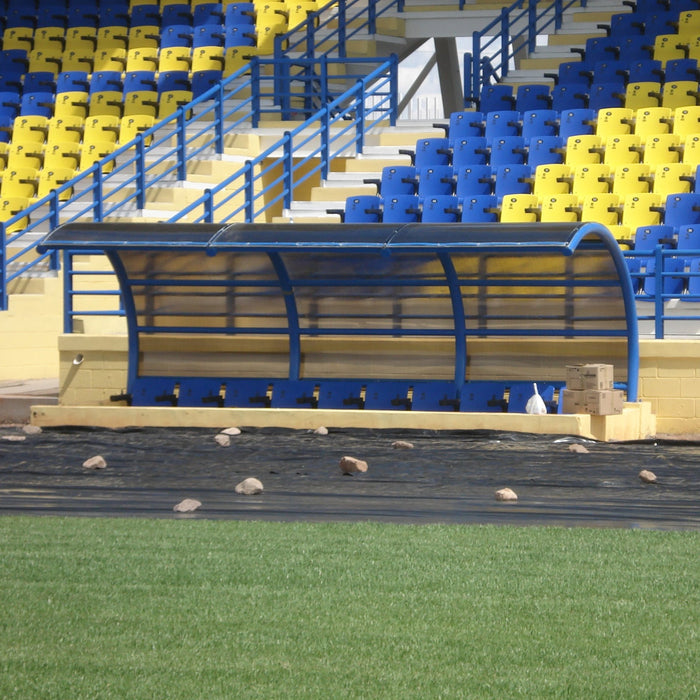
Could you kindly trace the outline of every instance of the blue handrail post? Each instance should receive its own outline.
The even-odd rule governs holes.
[[[205,199],[203,204],[204,208],[204,218],[206,223],[214,223],[214,216],[213,195],[211,189],[207,188],[204,192]]]
[[[360,81],[361,91],[355,94],[356,124],[356,135],[355,139],[357,152],[362,154],[364,147],[365,119],[366,119],[364,96],[364,79]]]
[[[93,217],[96,222],[101,222],[103,217],[103,175],[100,163],[98,162],[92,166],[93,168],[93,189],[92,193],[93,197]]]
[[[390,125],[395,127],[398,117],[398,65],[399,63],[397,54],[393,53],[390,56]],[[361,100],[363,112],[363,127],[364,125],[364,99]]]
[[[282,120],[287,120],[291,119],[290,78],[290,63],[288,59],[282,58],[279,62],[275,61],[274,72],[275,77],[274,84],[274,91],[275,93],[273,101],[280,106]]]
[[[537,28],[536,24],[537,20],[537,6],[536,2],[531,2],[528,6],[528,51],[531,52],[535,51],[536,47]]]
[[[283,137],[283,152],[284,156],[283,175],[283,206],[288,210],[291,206],[293,197],[294,179],[293,140],[290,131],[285,131]]]
[[[480,94],[480,78],[481,56],[481,47],[480,45],[481,37],[479,32],[475,31],[472,34],[472,50],[473,54],[472,61],[472,68],[471,79],[472,83],[471,88],[471,94],[477,101]]]
[[[315,57],[315,43],[316,45],[315,29],[314,22],[307,20],[306,29],[306,41],[307,47],[306,52],[304,58],[313,60]]]
[[[251,122],[253,127],[256,128],[259,126],[260,118],[260,71],[259,60],[257,56],[253,56],[250,62],[250,69],[251,75],[250,79],[251,89]]]
[[[376,34],[376,0],[369,0],[368,7],[368,34]]]
[[[501,46],[500,50],[501,56],[501,70],[500,77],[503,78],[508,74],[509,52],[509,13],[507,8],[503,8],[501,12],[501,33],[500,40]]]
[[[142,134],[138,132],[136,139],[136,190],[137,208],[141,210],[145,208],[146,178],[145,171],[145,142]]]
[[[330,96],[328,88],[329,77],[328,76],[328,58],[327,54],[322,57],[320,68],[321,74],[320,78],[321,82],[320,88],[321,98],[320,106],[323,108],[330,102]],[[313,66],[309,63],[309,72],[312,80],[314,79]],[[313,113],[313,102],[311,105],[311,113]]]
[[[472,81],[473,61],[472,52],[465,52],[463,58],[463,83],[464,107],[468,106],[471,102],[470,98],[475,97],[472,92]]]
[[[186,114],[183,107],[179,107],[176,114],[177,120],[177,131],[176,135],[177,141],[177,174],[178,180],[183,181],[187,179],[186,158]]]
[[[555,0],[554,4],[555,14],[555,29],[558,30],[562,27],[563,11],[563,0]]]
[[[244,171],[245,182],[244,186],[245,200],[245,218],[246,222],[251,223],[255,221],[254,208],[254,202],[255,196],[253,166],[251,160],[245,160]]]
[[[337,17],[338,25],[338,54],[339,58],[346,58],[346,5],[345,0],[341,0],[338,4],[338,13]]]
[[[663,317],[664,309],[664,283],[663,268],[664,260],[662,247],[657,245],[654,252],[655,264],[654,276],[655,282],[654,298],[655,320],[655,339],[663,339],[664,335],[664,321]]]
[[[214,105],[215,111],[215,121],[214,125],[215,133],[215,149],[217,154],[223,154],[224,150],[224,91],[223,84],[219,83]]]
[[[53,230],[60,225],[59,210],[60,203],[57,190],[51,190],[49,204],[49,222],[50,230]],[[60,258],[57,250],[53,250],[49,257],[49,269],[53,271],[60,269]]]
[[[320,134],[321,142],[320,144],[321,148],[320,160],[321,176],[323,180],[327,179],[329,170],[330,150],[330,111],[328,107],[325,107],[321,116],[321,130]]]
[[[64,253],[63,269],[64,267],[63,284],[63,297],[64,301],[63,320],[63,331],[65,335],[73,332],[73,318],[74,312],[72,284],[73,272],[73,253],[67,249]]]

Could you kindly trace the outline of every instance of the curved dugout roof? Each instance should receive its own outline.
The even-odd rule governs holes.
[[[41,249],[102,250],[113,264],[122,291],[129,329],[131,379],[158,371],[144,356],[143,338],[161,335],[283,336],[288,344],[288,379],[318,376],[304,345],[312,338],[370,337],[454,339],[451,375],[458,387],[471,379],[469,338],[513,337],[608,338],[626,341],[628,399],[637,400],[638,342],[634,296],[628,270],[616,240],[606,228],[597,224],[370,224],[232,224],[74,223],[61,226],[43,240]],[[522,357],[522,379],[536,378],[538,358]],[[407,364],[406,372],[420,371],[420,366]],[[279,376],[279,367],[270,367],[270,376]],[[403,362],[398,345],[396,363]]]

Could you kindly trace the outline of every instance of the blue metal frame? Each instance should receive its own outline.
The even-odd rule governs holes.
[[[629,271],[617,242],[606,228],[597,224],[418,224],[361,226],[324,224],[275,226],[266,224],[76,224],[61,226],[41,243],[40,252],[70,249],[100,250],[107,254],[120,281],[129,331],[129,392],[133,391],[139,376],[140,337],[144,334],[180,333],[189,336],[194,334],[287,336],[289,344],[288,374],[284,381],[300,381],[302,337],[419,337],[452,338],[455,346],[453,386],[458,397],[464,383],[469,355],[468,336],[626,338],[628,400],[638,399],[639,348],[635,300]],[[606,316],[596,309],[574,319],[588,323],[598,318],[601,326],[575,327],[560,319],[561,327],[536,327],[536,316],[485,316],[500,327],[468,328],[464,290],[490,287],[535,287],[532,298],[547,299],[547,288],[587,289],[598,286],[619,289],[623,313]],[[194,324],[166,325],[168,315],[183,316],[182,306],[157,314],[155,323],[139,321],[133,290],[158,286],[160,295],[167,295],[169,286],[179,298],[187,286],[196,294],[203,288],[222,288],[247,295],[275,289],[284,301],[283,316],[260,295],[257,312],[246,311],[244,315],[256,319],[247,326]],[[420,288],[444,288],[450,293],[442,299],[451,307],[451,315],[443,315],[440,296],[431,308],[440,312],[401,316],[407,325],[372,326],[388,319],[387,313],[353,315],[346,312],[328,317],[341,323],[318,328],[300,322],[298,296],[304,290],[316,290],[321,298],[352,286],[384,289],[381,299],[397,299],[395,288],[413,288],[420,299]],[[508,278],[506,271],[494,280],[459,277],[454,259],[497,255],[500,260],[522,258],[524,264],[540,255],[565,257],[607,254],[616,275],[602,279],[557,273],[549,280],[519,272]],[[255,268],[255,276],[235,280],[228,277],[212,279],[204,270],[188,269],[188,279],[161,277],[150,279],[131,276],[123,255],[159,253],[165,260],[183,254],[210,256],[228,255],[239,265],[264,255],[270,262],[273,275]],[[314,265],[328,265],[313,279],[291,276],[284,257],[299,254],[314,256]],[[372,274],[357,278],[339,274],[356,256],[369,256],[377,265]],[[388,269],[414,257],[417,274],[401,271],[401,277],[391,278]],[[438,261],[444,274],[421,272],[426,261]],[[561,292],[554,289],[550,298],[561,299]],[[198,320],[213,317],[203,312],[196,314]],[[354,327],[343,322],[343,318],[356,320]],[[560,317],[543,316],[548,323]],[[449,328],[439,325],[450,318]],[[518,300],[531,298],[521,293]],[[614,321],[615,327],[603,326]]]

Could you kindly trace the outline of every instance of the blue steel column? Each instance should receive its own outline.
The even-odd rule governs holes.
[[[277,274],[284,297],[285,306],[287,312],[289,344],[289,380],[299,380],[301,351],[300,346],[300,330],[298,312],[293,287],[286,268],[279,253],[268,252],[268,256]]]
[[[460,392],[465,381],[467,352],[466,343],[466,334],[465,313],[459,280],[451,256],[447,252],[439,251],[437,255],[442,265],[450,293],[454,319],[455,341],[455,383]]]

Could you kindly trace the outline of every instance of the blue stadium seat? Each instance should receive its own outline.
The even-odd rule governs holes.
[[[539,165],[551,163],[563,163],[565,148],[563,139],[559,136],[532,137],[528,144],[528,164],[533,171]]]
[[[413,166],[385,166],[382,170],[381,179],[366,178],[362,181],[366,184],[375,184],[377,187],[377,193],[384,197],[399,195],[411,195],[416,193],[418,184],[416,168]]]
[[[270,383],[268,379],[259,379],[230,379],[226,381],[226,389],[224,401],[224,407],[231,407],[263,408],[271,406],[271,400],[269,396],[269,387]]]
[[[394,195],[396,196],[382,197],[382,222],[387,223],[407,223],[419,221],[421,212],[420,207],[420,198],[416,195]]]
[[[505,391],[506,387],[503,382],[479,381],[468,381],[462,389],[460,400],[460,411],[475,412],[505,412],[507,409],[507,401],[505,397]]]
[[[433,165],[449,165],[451,161],[451,150],[449,141],[447,137],[437,137],[431,138],[419,139],[416,143],[414,151],[403,150],[399,150],[400,153],[410,155],[412,159],[412,164],[416,167],[421,167]]]
[[[548,109],[533,110],[525,111],[522,118],[522,129],[521,136],[527,140],[535,136],[554,136],[558,135],[559,129],[559,111]]]
[[[453,169],[455,177],[455,195],[462,197],[493,194],[494,185],[493,172],[490,165],[469,165]]]
[[[318,394],[320,386],[320,382],[313,380],[281,380],[273,382],[273,387],[271,403],[271,408],[316,408],[318,405]]]
[[[700,193],[680,193],[678,194],[671,194],[667,196],[664,210],[663,223],[676,228],[689,225],[700,224]]]
[[[466,137],[459,140],[453,144],[452,155],[452,166],[455,171],[463,166],[486,165],[489,161],[490,151],[488,147],[488,143],[486,137]]]
[[[460,198],[453,195],[436,195],[431,197],[421,197],[421,221],[425,223],[454,223],[460,221],[461,215]]]
[[[595,110],[587,109],[570,109],[562,111],[560,116],[559,131],[559,136],[565,140],[574,135],[595,134],[597,114]]]
[[[589,99],[589,84],[585,83],[567,83],[553,86],[551,94],[552,98],[551,107],[560,112],[567,110],[587,108]]]
[[[373,195],[350,196],[346,200],[344,213],[342,213],[342,218],[345,223],[376,223],[380,222],[382,216],[381,197]]]
[[[360,381],[354,380],[321,380],[318,399],[318,409],[360,409],[364,408],[363,385]]]
[[[418,194],[422,197],[446,195],[452,195],[455,183],[453,169],[451,165],[438,165],[436,166],[428,166],[418,169],[417,173],[418,189]]]
[[[527,194],[532,192],[533,185],[532,178],[532,171],[530,165],[518,164],[499,166],[496,171],[494,180],[495,184],[494,194],[499,198],[508,194]]]
[[[486,115],[482,112],[461,111],[463,112],[451,112],[449,124],[434,124],[434,128],[441,128],[445,130],[445,135],[449,140],[450,146],[459,139],[474,136],[484,136],[485,122]]]
[[[365,393],[364,410],[396,410],[403,411],[410,410],[411,406],[411,401],[408,396],[412,383],[407,381],[397,381],[388,380],[384,381],[371,381],[367,383]]]
[[[455,412],[459,410],[459,400],[457,388],[454,382],[440,381],[424,382],[416,382],[413,387],[412,411],[432,411]]]
[[[174,3],[163,6],[161,10],[160,26],[162,30],[171,26],[191,26],[193,18],[189,3]]]
[[[235,2],[227,5],[225,9],[224,20],[225,27],[236,26],[240,26],[246,24],[255,25],[256,8],[254,2]]]
[[[510,110],[505,111],[495,111],[487,113],[484,134],[487,139],[496,137],[519,136],[522,128],[522,116],[519,111]]]
[[[516,94],[515,109],[521,112],[536,110],[548,109],[551,104],[551,99],[549,86],[536,84],[529,85],[520,85],[517,90]]]
[[[133,406],[178,406],[178,401],[179,379],[172,377],[138,377],[135,381],[131,393],[131,401]]]
[[[515,99],[512,86],[502,84],[486,85],[481,90],[478,102],[478,109],[482,112],[487,113],[493,111],[512,109],[515,103]]]
[[[495,137],[489,141],[490,153],[490,164],[493,169],[503,165],[524,164],[528,154],[525,141],[521,136],[505,136],[503,137]]]
[[[224,398],[226,386],[226,380],[210,378],[182,378],[180,382],[178,401],[178,406],[195,407],[222,407],[224,404]]]
[[[499,217],[498,198],[494,195],[478,195],[476,196],[466,197],[462,198],[462,208],[461,221],[473,223],[492,222],[497,222]]]

